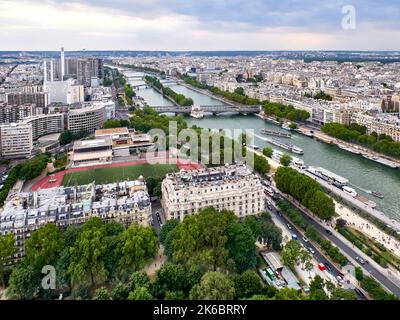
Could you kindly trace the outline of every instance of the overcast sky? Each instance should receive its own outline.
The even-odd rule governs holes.
[[[400,50],[400,0],[212,0],[13,0],[0,0],[0,50],[58,50],[62,45],[67,50],[104,50],[108,49],[123,50],[292,50]],[[345,16],[341,9],[347,5],[352,5],[355,9],[355,29],[344,29],[341,22]]]

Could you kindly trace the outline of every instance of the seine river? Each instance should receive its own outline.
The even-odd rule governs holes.
[[[295,133],[291,139],[277,138],[281,140],[289,142],[303,149],[305,154],[301,156],[295,154],[295,156],[304,160],[306,165],[319,166],[325,168],[350,180],[351,185],[361,194],[367,197],[377,203],[377,209],[383,212],[392,219],[400,220],[400,170],[395,170],[375,163],[360,156],[354,155],[338,148],[334,146],[330,146],[305,136]],[[255,137],[254,142],[257,146],[262,147],[269,146],[275,149],[280,149],[279,147],[269,145],[264,139],[266,137],[261,135],[261,129],[268,128],[278,130],[278,126],[267,122],[253,115],[239,115],[228,114],[216,116],[207,115],[202,119],[186,118],[189,125],[196,125],[203,128],[222,129],[240,129],[254,130]],[[199,93],[180,85],[165,83],[175,91],[193,99],[195,105],[221,105],[220,101]],[[162,106],[170,106],[171,102],[165,99],[157,92],[150,88],[141,88],[136,91],[139,96],[143,97],[149,105]],[[380,191],[384,195],[384,199],[379,199],[366,192],[370,190]],[[145,83],[141,79],[129,78],[130,85],[135,85]],[[126,72],[126,76],[139,76],[143,73],[131,72]]]

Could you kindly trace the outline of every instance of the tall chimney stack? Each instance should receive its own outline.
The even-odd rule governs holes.
[[[65,71],[65,66],[64,53],[64,49],[62,46],[61,51],[61,80],[62,82],[64,77]]]

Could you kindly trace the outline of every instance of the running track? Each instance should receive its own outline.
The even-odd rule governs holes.
[[[203,167],[201,164],[192,162],[183,162],[176,158],[171,158],[160,157],[156,158],[139,160],[127,162],[110,164],[89,166],[88,167],[74,168],[58,172],[53,175],[57,182],[49,182],[50,178],[48,175],[36,183],[32,186],[31,191],[36,191],[40,189],[45,189],[57,187],[61,186],[63,181],[64,176],[68,173],[82,171],[99,168],[104,168],[119,167],[150,163],[148,164],[152,164],[161,163],[172,164],[176,164],[179,169],[190,170],[195,170]]]

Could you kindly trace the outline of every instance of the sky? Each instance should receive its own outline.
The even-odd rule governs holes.
[[[68,50],[160,50],[173,51],[256,50],[400,50],[400,0],[210,0],[15,0],[0,0],[0,50],[58,50],[61,46]]]

